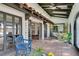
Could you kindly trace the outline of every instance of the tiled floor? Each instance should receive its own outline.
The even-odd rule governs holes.
[[[66,44],[58,40],[54,39],[50,40],[33,40],[33,46],[32,44],[33,49],[39,48],[39,47],[44,49],[46,53],[49,52],[51,52],[55,54],[55,56],[78,56],[79,54],[78,55],[79,52],[76,51],[74,47],[73,48],[70,44]],[[0,51],[0,55],[3,56],[15,56],[15,51],[16,50],[12,49],[7,51],[5,52],[7,53]]]
[[[75,48],[70,45],[71,44],[64,43],[58,40],[54,39],[50,40],[34,40],[33,43],[33,48],[37,48],[41,47],[42,48],[47,52],[51,52],[55,54],[55,56],[78,56],[79,54],[78,55],[79,52],[76,51]]]
[[[15,49],[11,48],[13,49],[8,49],[5,51],[0,51],[0,56],[15,56]]]

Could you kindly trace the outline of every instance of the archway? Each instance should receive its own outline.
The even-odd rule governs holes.
[[[79,12],[78,12],[75,18],[74,27],[74,43],[75,49],[76,47],[79,51]]]

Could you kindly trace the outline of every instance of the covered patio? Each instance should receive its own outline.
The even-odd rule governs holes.
[[[0,4],[0,12],[1,10],[0,15],[0,56],[16,56],[17,52],[16,54],[16,47],[15,49],[16,43],[16,39],[19,35],[23,35],[23,44],[24,42],[24,38],[27,41],[31,40],[32,44],[32,52],[30,49],[31,53],[26,56],[34,56],[31,54],[33,54],[36,49],[41,48],[43,49],[46,55],[43,56],[47,56],[50,52],[54,54],[56,56],[77,56],[79,55],[79,51],[77,51],[77,49],[79,50],[79,36],[78,31],[79,33],[78,29],[79,29],[78,27],[79,23],[78,24],[79,16],[79,12],[77,13],[78,10],[77,9],[79,5],[79,4],[67,3],[63,4],[65,3],[59,3],[61,4],[55,3],[37,3],[39,4],[35,3],[32,4],[28,3],[10,3],[12,4],[6,3],[2,3],[4,4]],[[27,52],[21,51],[18,52],[27,53],[28,51]],[[27,45],[24,45],[25,49]],[[67,34],[71,33],[70,34],[70,35]],[[26,48],[25,51],[27,50]],[[76,14],[75,12],[76,10]],[[74,11],[74,15],[73,13]],[[37,55],[33,55],[35,56]],[[8,11],[9,10],[11,11]]]

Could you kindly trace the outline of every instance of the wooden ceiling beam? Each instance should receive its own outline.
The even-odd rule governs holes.
[[[13,8],[23,12],[28,14],[29,13],[28,10],[26,10],[22,8],[19,7],[21,6],[17,3],[3,3],[3,4]]]
[[[47,9],[43,8],[47,11],[71,11],[71,9]]]
[[[75,3],[40,3],[38,4],[42,6],[43,5],[50,5],[55,4],[56,6],[59,5],[73,5]]]
[[[55,3],[54,2],[55,6],[64,5],[71,5],[72,7],[73,3]]]
[[[42,3],[38,4],[51,16],[53,16],[57,17],[57,16],[54,15],[60,15],[58,17],[64,18],[67,18],[69,15],[71,11],[72,7],[74,4],[75,3]],[[63,9],[59,8],[60,9],[57,8],[53,9],[49,6],[54,6],[54,7],[58,6],[62,6],[65,5],[67,6],[67,9]],[[67,14],[57,13],[51,13],[54,11],[57,12],[55,11],[60,12],[67,12]],[[49,8],[51,9],[46,9]]]
[[[51,3],[37,3],[42,6],[43,5],[51,5]]]
[[[68,18],[68,16],[58,16],[52,15],[52,17],[56,17],[63,18]]]
[[[53,15],[58,15],[69,16],[68,14],[64,14],[54,13],[50,13]]]
[[[62,6],[65,5],[70,6],[70,8],[75,4],[73,3],[47,3],[49,4],[45,3],[45,4],[40,3],[39,5],[44,8],[46,8],[50,6],[56,6],[54,7],[58,6]]]

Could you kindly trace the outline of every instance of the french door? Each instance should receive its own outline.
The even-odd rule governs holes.
[[[3,22],[0,21],[0,50],[3,49],[3,42],[4,38],[3,31]]]
[[[0,50],[4,49],[3,48],[4,43],[3,45],[4,38],[4,26],[3,19],[3,15],[4,14],[0,13]]]
[[[2,12],[0,12],[0,48],[1,50],[6,49],[13,44],[14,44],[14,40],[16,35],[22,34],[22,22],[21,17],[20,17],[13,15]]]

